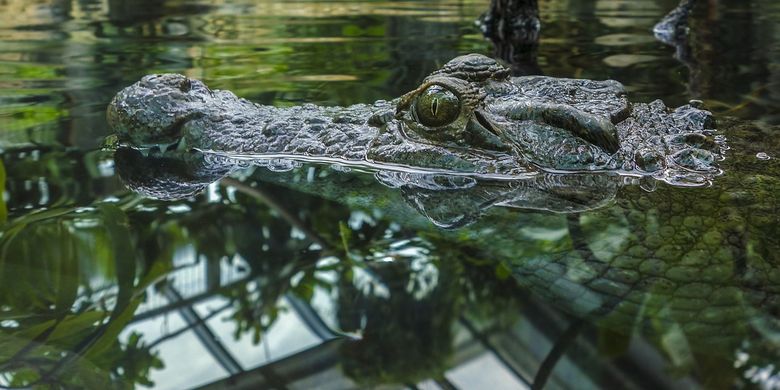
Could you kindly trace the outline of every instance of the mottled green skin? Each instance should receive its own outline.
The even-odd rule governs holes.
[[[472,54],[455,58],[423,81],[420,87],[395,100],[341,107],[323,107],[309,104],[290,108],[281,108],[258,105],[239,98],[227,91],[212,91],[199,81],[179,75],[151,75],[118,93],[108,108],[108,121],[122,142],[138,147],[159,146],[181,150],[195,149],[223,154],[259,157],[277,155],[294,158],[341,160],[347,163],[370,163],[388,167],[401,165],[418,169],[516,177],[548,171],[611,171],[651,177],[669,182],[705,183],[719,172],[717,165],[724,148],[723,142],[716,137],[711,113],[688,104],[673,110],[658,101],[648,104],[630,103],[621,84],[613,80],[602,81],[563,79],[537,76],[510,78],[508,69],[488,57]],[[445,89],[457,98],[456,116],[434,126],[418,120],[417,110],[431,87]]]
[[[681,188],[662,184],[651,193],[636,186],[624,186],[618,190],[611,202],[598,209],[572,214],[518,211],[503,207],[476,210],[487,189],[473,197],[447,189],[426,209],[421,210],[418,203],[401,201],[422,199],[421,193],[432,194],[408,184],[394,191],[340,173],[332,173],[313,183],[295,179],[296,174],[255,173],[263,179],[346,203],[354,208],[381,209],[388,218],[416,228],[426,237],[435,237],[437,245],[456,246],[473,258],[506,263],[518,282],[546,302],[576,316],[590,318],[617,332],[628,334],[638,332],[660,338],[668,332],[681,332],[693,352],[716,353],[728,359],[745,339],[761,345],[763,331],[780,332],[780,241],[777,234],[780,230],[780,168],[776,160],[759,161],[751,153],[728,160],[725,176],[719,177],[716,186],[702,188]],[[476,214],[481,217],[464,227],[446,231],[431,229],[430,216],[453,221]],[[434,210],[432,205],[448,204]]]
[[[510,265],[518,281],[549,302],[573,314],[602,318],[620,331],[629,332],[643,328],[642,318],[651,318],[662,333],[677,325],[698,350],[720,343],[734,346],[746,335],[761,329],[779,330],[780,302],[780,211],[780,164],[775,160],[763,161],[755,157],[758,152],[778,149],[778,143],[764,138],[767,134],[777,133],[777,128],[765,134],[751,124],[722,120],[721,126],[734,148],[723,165],[725,173],[712,187],[684,189],[661,185],[650,193],[631,185],[624,187],[616,194],[613,205],[588,212],[561,217],[545,215],[517,215],[496,211],[469,228],[469,241],[488,258],[502,259]],[[478,243],[484,230],[494,230],[488,246]],[[552,240],[539,237],[557,232],[561,234]]]

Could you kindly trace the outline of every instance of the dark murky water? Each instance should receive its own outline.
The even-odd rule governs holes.
[[[393,98],[416,87],[423,77],[453,57],[469,52],[492,53],[472,22],[487,8],[487,1],[330,2],[0,0],[0,181],[5,186],[0,207],[0,387],[90,388],[145,386],[171,388],[243,386],[247,388],[522,388],[546,378],[547,388],[780,388],[780,365],[780,173],[777,125],[780,121],[780,4],[773,0],[710,1],[694,14],[691,50],[683,55],[653,39],[650,30],[675,1],[542,1],[543,30],[537,65],[545,75],[620,80],[636,101],[664,100],[671,107],[699,98],[721,118],[738,116],[749,125],[727,134],[732,148],[722,166],[726,173],[705,189],[605,183],[600,197],[571,214],[533,211],[528,188],[492,184],[474,186],[468,191],[428,191],[430,186],[390,189],[369,172],[317,165],[249,169],[188,200],[169,202],[148,199],[126,190],[117,177],[113,154],[98,149],[107,134],[104,111],[114,93],[151,72],[179,72],[266,105],[347,104]],[[555,208],[554,199],[534,199],[538,210]],[[438,228],[463,218],[471,223],[456,229]],[[485,193],[502,199],[485,208]]]

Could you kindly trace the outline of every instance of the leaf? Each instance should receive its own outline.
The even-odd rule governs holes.
[[[88,345],[83,346],[82,350],[90,349],[85,354],[85,358],[92,359],[107,349],[116,341],[119,334],[133,317],[138,306],[141,302],[141,293],[161,276],[165,274],[169,269],[169,263],[155,262],[149,271],[139,282],[135,288],[136,292],[133,295],[133,300],[121,312],[117,312],[117,307],[113,312],[108,324],[103,328],[102,333],[96,334],[96,338]]]
[[[695,366],[695,359],[689,345],[688,340],[681,326],[677,323],[667,324],[661,337],[660,343],[662,348],[667,354],[672,365],[676,368],[687,368]]]
[[[126,214],[119,207],[114,204],[108,203],[104,203],[96,206],[102,215],[104,226],[108,233],[114,258],[115,267],[118,289],[117,301],[113,317],[123,310],[124,306],[128,305],[132,295],[136,272],[135,268],[136,262],[135,250],[131,241],[131,235],[129,222]]]
[[[93,311],[77,315],[70,315],[61,320],[58,325],[57,320],[50,320],[31,326],[25,328],[8,336],[0,337],[0,357],[6,360],[17,354],[23,349],[29,347],[32,340],[49,343],[54,342],[58,342],[68,344],[67,339],[70,337],[81,337],[84,331],[94,327],[96,323],[103,320],[108,315],[105,312]]]
[[[59,259],[49,259],[49,261],[58,260],[59,265],[59,269],[57,273],[57,285],[55,291],[56,296],[55,307],[58,318],[62,318],[69,312],[77,297],[79,284],[79,264],[75,249],[74,237],[62,223],[57,223],[57,229],[59,236]]]
[[[49,341],[63,341],[70,337],[78,335],[83,335],[83,332],[101,322],[107,317],[108,313],[103,311],[90,311],[74,315],[70,315],[63,319],[49,337]]]
[[[0,162],[0,225],[4,225],[7,220],[8,213],[4,198],[5,185],[5,181],[6,175],[4,165],[1,159]]]
[[[72,336],[80,334],[91,327],[95,327],[95,323],[102,321],[106,317],[108,313],[100,311],[91,311],[76,315],[69,315],[63,318],[47,339],[49,341],[60,341]],[[27,327],[23,330],[13,333],[13,336],[29,340],[33,339],[55,325],[56,320],[49,320],[42,323]]]
[[[140,303],[140,299],[131,300],[134,296],[135,268],[135,252],[131,240],[130,226],[126,214],[114,204],[104,203],[97,206],[103,218],[104,226],[108,233],[114,259],[118,290],[116,304],[112,312],[108,323],[80,345],[77,349],[84,350],[89,349],[87,357],[93,357],[110,347],[126,324],[131,320],[134,313]]]
[[[4,365],[10,362],[11,359],[21,350],[29,345],[30,339],[21,337],[17,337],[13,334],[9,335],[0,332],[0,364]]]
[[[79,208],[71,207],[65,207],[67,208],[49,209],[34,212],[18,217],[10,222],[14,225],[13,229],[23,229],[27,225],[40,221],[61,217],[77,210]]]
[[[339,224],[339,231],[344,252],[348,258],[350,253],[349,247],[349,243],[351,239],[352,232],[349,228],[344,222],[340,221]]]
[[[496,265],[495,269],[495,273],[496,277],[500,280],[505,280],[509,278],[512,274],[512,270],[505,262],[501,262]]]
[[[102,353],[107,350],[116,342],[119,335],[124,328],[132,319],[138,306],[140,305],[141,301],[140,297],[133,300],[127,305],[123,307],[121,311],[113,311],[110,319],[108,323],[85,342],[77,348],[80,350],[88,350],[84,355],[87,360],[92,360]]]
[[[631,333],[623,333],[615,331],[605,326],[600,326],[597,331],[597,344],[599,352],[604,356],[613,358],[621,356],[627,353],[632,337]]]

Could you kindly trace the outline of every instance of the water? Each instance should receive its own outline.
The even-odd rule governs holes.
[[[460,53],[492,51],[472,22],[487,8],[487,1],[332,2],[42,1],[0,1],[0,179],[5,189],[0,211],[0,386],[89,388],[148,386],[163,388],[242,385],[254,388],[520,388],[546,376],[548,388],[780,387],[778,184],[777,112],[780,101],[780,6],[771,0],[709,2],[712,8],[695,13],[691,55],[675,57],[675,49],[654,40],[650,30],[675,1],[543,1],[538,68],[549,76],[620,80],[636,101],[664,100],[671,107],[699,98],[727,125],[726,115],[751,122],[726,134],[732,147],[722,165],[726,173],[707,188],[679,188],[651,182],[597,181],[575,210],[565,194],[548,191],[561,177],[535,183],[479,183],[463,178],[417,177],[276,161],[273,169],[249,168],[184,200],[159,202],[128,191],[116,175],[120,161],[99,148],[108,132],[103,112],[114,93],[151,72],[179,72],[257,102],[283,106],[307,103],[343,105],[396,97],[412,89],[430,72]]]

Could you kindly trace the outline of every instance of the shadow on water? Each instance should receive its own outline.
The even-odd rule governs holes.
[[[359,388],[380,385],[451,388],[514,387],[545,382],[551,387],[662,388],[777,386],[780,269],[778,265],[778,159],[774,113],[778,100],[776,27],[780,12],[772,0],[744,2],[719,1],[694,10],[691,17],[691,63],[683,66],[672,57],[674,50],[654,41],[650,29],[676,2],[541,2],[540,69],[551,76],[620,79],[639,100],[662,98],[671,106],[699,97],[717,111],[751,120],[717,119],[731,146],[721,166],[725,172],[708,188],[681,188],[602,175],[537,177],[523,181],[481,181],[443,175],[431,177],[309,164],[260,166],[201,155],[170,158],[121,149],[116,154],[94,149],[107,133],[103,110],[115,92],[150,72],[180,72],[265,104],[348,104],[395,97],[415,87],[425,75],[459,53],[491,51],[473,24],[487,3],[461,2],[386,3],[300,2],[281,7],[274,2],[199,3],[170,1],[143,7],[120,1],[3,2],[0,6],[0,177],[3,187],[0,214],[0,385],[102,388],[153,384],[158,387]]]

